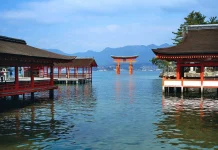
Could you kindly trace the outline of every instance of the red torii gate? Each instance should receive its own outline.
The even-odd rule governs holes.
[[[134,56],[110,56],[115,60],[113,61],[117,63],[116,68],[116,74],[120,74],[120,63],[129,63],[129,74],[132,75],[133,73],[133,63],[136,62],[136,58],[139,56],[136,55]]]

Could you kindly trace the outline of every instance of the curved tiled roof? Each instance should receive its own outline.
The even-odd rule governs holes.
[[[34,57],[50,59],[70,60],[71,60],[75,58],[75,56],[66,56],[50,52],[37,48],[27,45],[25,41],[20,39],[11,38],[3,36],[0,36],[0,54],[14,55],[25,56]]]
[[[97,67],[97,64],[94,58],[78,58],[74,59],[71,61],[67,63],[55,63],[55,65],[53,66],[58,67],[82,67],[80,68],[85,67]]]
[[[183,42],[176,46],[165,48],[163,48],[153,49],[153,52],[157,55],[179,55],[202,54],[218,54],[218,25],[216,24],[214,25],[194,25],[188,26],[188,32],[185,36],[183,40]]]

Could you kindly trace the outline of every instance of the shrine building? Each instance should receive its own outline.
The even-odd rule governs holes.
[[[97,64],[94,58],[77,58],[67,63],[55,63],[54,67],[57,68],[58,72],[54,74],[55,76],[55,78],[69,78],[67,79],[76,78],[83,79],[91,81],[92,79],[92,73],[93,67],[97,67]],[[65,73],[62,72],[62,69],[66,70],[65,71]]]
[[[166,87],[176,87],[181,88],[181,92],[183,92],[183,88],[199,88],[202,94],[204,88],[218,88],[218,74],[217,70],[218,64],[218,24],[208,24],[204,25],[189,25],[187,28],[187,32],[183,34],[183,42],[175,46],[164,48],[153,49],[154,54],[155,52],[156,57],[163,60],[172,61],[176,63],[176,78],[169,78],[163,77],[162,88],[164,92]],[[193,71],[193,67],[196,68],[195,74],[193,74],[190,77],[188,72]]]
[[[31,93],[31,99],[34,99],[34,93],[49,90],[49,97],[52,98],[54,93],[53,89],[57,89],[57,86],[54,85],[54,75],[53,71],[54,63],[58,64],[59,63],[66,63],[72,61],[76,56],[65,56],[50,52],[40,49],[27,45],[26,41],[19,39],[11,38],[3,36],[0,36],[0,67],[14,67],[15,75],[8,80],[2,81],[0,83],[0,99],[8,96],[12,96],[16,99],[18,99],[19,95],[22,95],[26,93]],[[34,72],[35,68],[41,68],[45,67],[49,68],[48,78],[38,78],[34,77]],[[19,77],[18,67],[30,67],[30,77],[26,78]]]
[[[54,77],[55,83],[60,84],[67,84],[86,83],[90,81],[92,81],[92,73],[93,67],[97,67],[97,64],[94,58],[76,58],[66,63],[54,63]],[[49,77],[49,68],[46,66],[42,66],[38,67],[35,67],[33,71],[34,75],[34,77],[38,77],[43,78]],[[30,67],[24,67],[24,76],[26,77],[30,76]]]

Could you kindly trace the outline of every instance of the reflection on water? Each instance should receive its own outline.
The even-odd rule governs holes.
[[[39,99],[35,104],[26,107],[8,111],[0,114],[0,149],[16,149],[14,148],[26,149],[96,149],[100,150],[104,149],[109,150],[114,149],[118,150],[129,149],[145,150],[146,149],[207,149],[209,148],[214,149],[218,148],[218,99],[213,99],[209,96],[203,98],[198,95],[180,96],[175,95],[162,97],[161,81],[158,77],[159,73],[145,72],[136,72],[131,76],[125,71],[120,76],[116,76],[113,72],[104,72],[94,73],[93,79],[93,83],[81,85],[61,85],[55,92],[54,101],[43,99]],[[41,93],[37,93],[36,98],[40,97]],[[47,94],[43,94],[47,97]]]
[[[125,91],[125,94],[129,95],[128,96],[128,98],[131,104],[134,100],[134,99],[133,95],[135,90],[135,82],[132,76],[129,76],[128,80],[126,81],[121,82],[120,80],[122,80],[120,76],[117,76],[115,82],[115,89],[114,87],[116,95],[116,100],[121,100],[122,98],[123,91]]]
[[[161,121],[154,124],[157,126],[156,133],[157,138],[163,143],[168,143],[183,149],[191,149],[214,148],[218,148],[218,108],[218,100],[214,99],[207,99],[202,97],[198,98],[174,97],[167,97],[163,96],[162,103],[162,108],[164,117]]]
[[[23,109],[12,110],[11,112],[5,112],[0,114],[0,149],[6,149],[23,148],[27,149],[31,148],[36,149],[41,149],[45,148],[48,149],[52,148],[52,143],[56,141],[57,142],[62,142],[70,136],[71,142],[72,144],[74,140],[74,134],[78,129],[74,127],[76,122],[80,122],[80,120],[87,121],[92,121],[93,119],[92,114],[95,109],[96,100],[95,93],[92,88],[92,84],[86,84],[86,85],[73,88],[75,87],[71,86],[60,86],[56,94],[55,92],[56,97],[54,101],[50,100],[42,101],[34,104]],[[63,97],[67,99],[67,101],[63,101]],[[61,148],[61,144],[60,146],[55,148]],[[67,148],[67,145],[63,145],[63,146]]]

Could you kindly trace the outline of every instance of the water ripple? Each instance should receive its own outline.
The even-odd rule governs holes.
[[[30,105],[20,109],[14,109],[6,112],[0,113],[0,149],[7,149],[94,149],[107,150],[114,149],[118,150],[127,149],[201,149],[213,149],[218,148],[218,133],[218,100],[206,98],[183,98],[175,96],[162,96],[161,87],[162,82],[158,77],[158,73],[146,72],[136,72],[131,76],[124,72],[120,76],[116,76],[114,72],[94,72],[93,83],[82,85],[61,85],[55,92],[54,101],[46,99],[40,98],[34,105]],[[46,93],[37,93],[37,97],[46,96]]]

